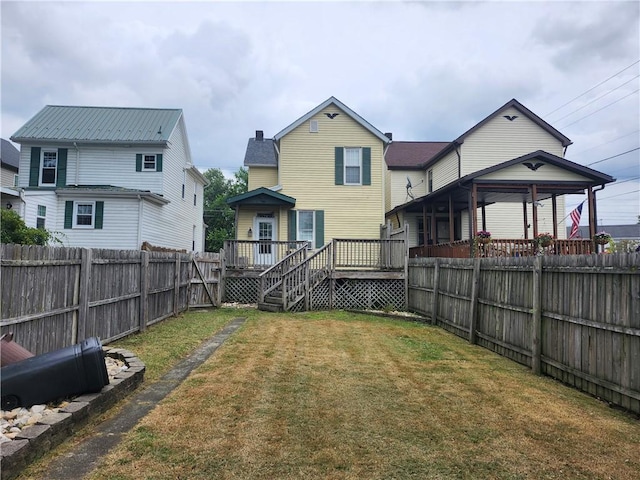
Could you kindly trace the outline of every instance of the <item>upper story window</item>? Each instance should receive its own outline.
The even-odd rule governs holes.
[[[427,193],[429,193],[433,192],[433,171],[434,170],[430,169],[427,174],[427,189],[428,187]]]
[[[136,171],[139,172],[143,171],[148,172],[162,172],[163,154],[136,154]]]
[[[345,185],[360,185],[362,182],[361,178],[362,168],[362,161],[361,148],[344,148],[344,173]]]
[[[55,185],[56,183],[58,163],[58,154],[57,150],[43,150],[42,154],[41,169],[40,181],[40,185]]]

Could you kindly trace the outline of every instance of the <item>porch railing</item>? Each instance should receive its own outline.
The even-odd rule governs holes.
[[[289,310],[304,298],[305,304],[305,310],[309,310],[310,294],[312,289],[329,276],[332,270],[332,262],[334,242],[327,244],[301,263],[293,267],[283,274],[282,285],[282,291],[283,307],[285,311]]]
[[[226,240],[224,243],[225,267],[232,269],[257,269],[262,270],[279,262],[292,252],[306,245],[307,241],[274,241]]]
[[[282,285],[284,274],[301,263],[306,259],[308,250],[307,247],[307,242],[303,242],[303,245],[284,257],[282,261],[273,265],[259,275],[260,286],[259,293],[260,302],[264,302],[265,297],[271,293],[280,290]]]
[[[333,264],[335,268],[346,268],[351,269],[355,268],[366,269],[403,269],[405,262],[406,248],[404,239],[357,240],[355,239],[334,239]]]
[[[473,245],[473,241],[465,240],[442,244],[413,247],[408,250],[410,258],[424,257],[469,258],[474,256],[479,257],[496,257],[505,256],[509,257],[532,256],[539,254],[550,255],[575,255],[596,253],[597,249],[595,244],[589,239],[572,240],[558,239],[552,245],[545,247],[540,247],[535,239],[492,239],[490,243]]]

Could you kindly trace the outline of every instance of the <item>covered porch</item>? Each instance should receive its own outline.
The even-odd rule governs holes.
[[[453,258],[548,255],[567,255],[596,253],[601,248],[592,241],[597,229],[597,211],[596,192],[602,190],[606,184],[615,181],[610,176],[582,166],[542,151],[538,151],[468,175],[450,183],[440,189],[395,208],[386,215],[389,220],[400,221],[401,217],[418,216],[418,245],[409,249],[409,257],[448,257]],[[566,239],[564,228],[559,229],[564,219],[564,211],[559,212],[558,201],[563,195],[585,193],[589,224],[589,239]],[[520,205],[520,213],[509,217],[511,234],[500,238],[492,235],[490,240],[477,239],[477,231],[491,231],[492,227],[487,216],[487,206],[502,204]],[[540,233],[539,210],[544,203],[551,205],[552,228],[549,232],[554,240],[549,244],[543,244],[537,237]]]

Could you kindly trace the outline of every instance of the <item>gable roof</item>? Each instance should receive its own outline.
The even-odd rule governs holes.
[[[279,132],[274,136],[274,140],[278,141],[283,137],[299,126],[330,105],[334,105],[340,109],[346,114],[368,131],[386,144],[390,143],[391,141],[386,135],[377,129],[359,115],[337,99],[332,96],[309,112]]]
[[[426,163],[435,155],[448,145],[451,142],[430,142],[408,141],[394,141],[389,147],[385,156],[385,160],[388,168],[392,170],[395,169],[420,169],[421,165]]]
[[[20,154],[18,150],[8,141],[4,139],[0,139],[1,143],[0,150],[0,160],[3,167],[8,168],[12,170],[18,171],[19,167],[19,162]]]
[[[433,162],[441,158],[463,143],[467,137],[504,111],[510,108],[514,108],[524,115],[548,133],[560,141],[564,148],[574,143],[571,140],[534,113],[515,99],[512,99],[492,113],[451,142],[436,155],[428,161],[421,165],[422,169],[429,163]]]
[[[165,144],[182,116],[182,109],[176,109],[70,106],[59,106],[47,105],[24,125],[11,137],[12,141],[19,143],[34,141],[80,142],[87,143],[156,143]]]
[[[244,205],[282,205],[291,207],[295,206],[296,200],[295,198],[276,192],[265,187],[260,187],[260,188],[232,197],[226,200],[226,202],[229,206],[234,207],[241,204]]]
[[[260,140],[255,138],[249,138],[244,160],[244,166],[277,166],[277,159],[273,139],[264,139]]]

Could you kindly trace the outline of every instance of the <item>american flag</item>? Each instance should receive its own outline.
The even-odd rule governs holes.
[[[579,224],[581,216],[582,208],[584,201],[581,204],[572,211],[571,210],[570,216],[573,223],[569,238],[571,239],[577,236],[578,232]]]

